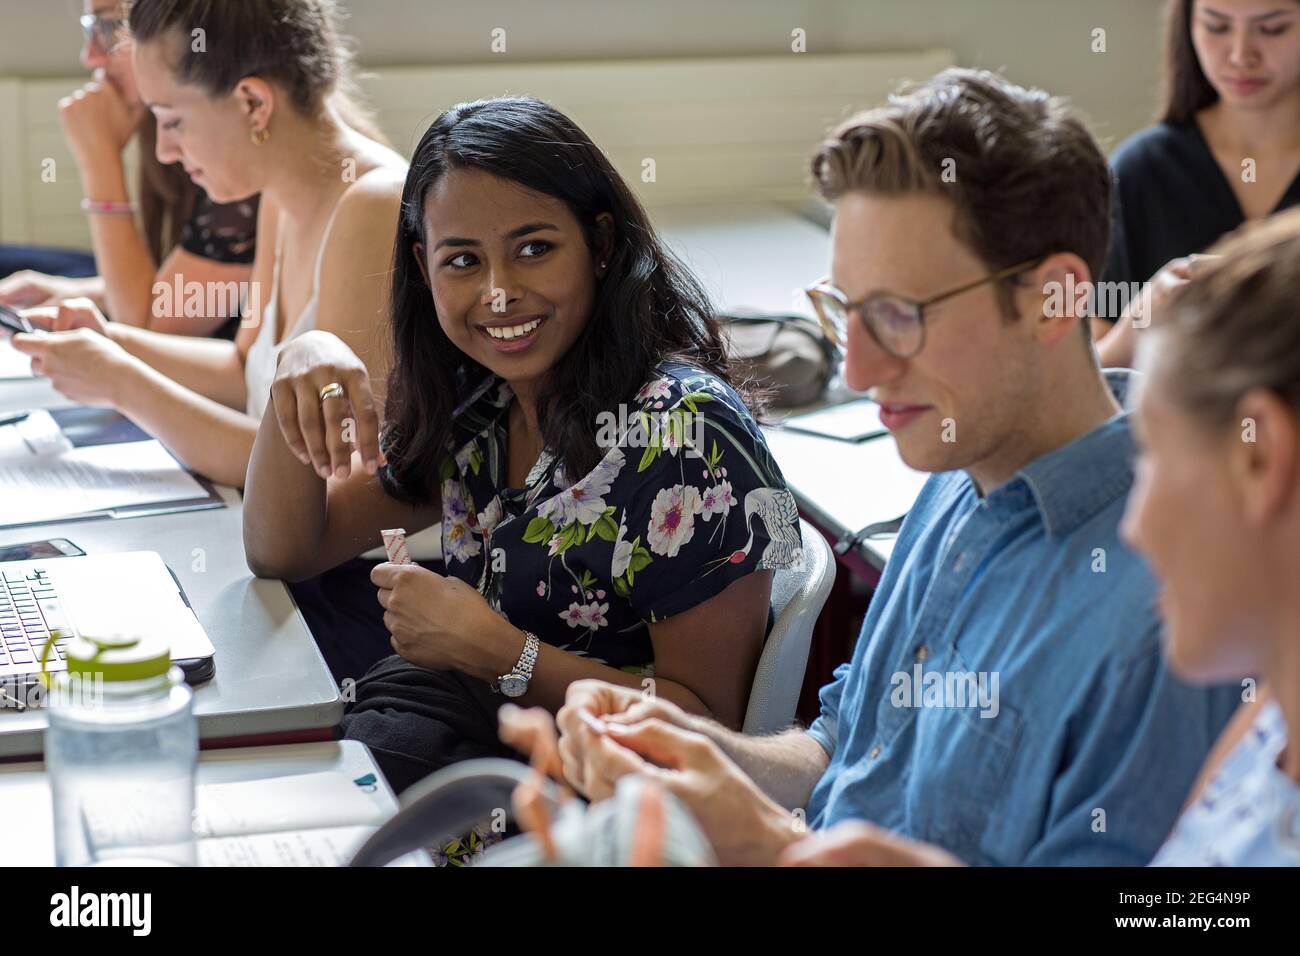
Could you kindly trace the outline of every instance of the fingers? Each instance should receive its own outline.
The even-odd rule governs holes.
[[[528,780],[517,786],[512,794],[512,807],[522,829],[535,835],[541,844],[544,857],[549,860],[554,861],[559,859],[559,854],[551,832],[550,817],[536,772]]]
[[[666,818],[665,794],[657,784],[647,780],[640,796],[628,865],[634,867],[660,866],[663,862],[665,836],[667,827]]]
[[[564,772],[558,748],[558,738],[553,718],[544,708],[536,707],[526,709],[507,703],[498,711],[499,737],[504,743],[529,756],[534,768],[560,782],[564,782]]]
[[[837,867],[881,865],[880,845],[877,828],[857,821],[835,826],[824,834],[813,834],[789,846],[778,857],[776,865],[798,867]]]
[[[608,736],[596,737],[596,742],[588,754],[588,784],[599,783],[598,791],[603,791],[603,795],[611,794],[618,780],[629,773],[639,773],[657,777],[659,768],[648,762],[638,753],[617,743]]]
[[[48,352],[51,344],[51,338],[43,333],[17,333],[10,338],[10,342],[17,351],[30,356],[44,358]]]
[[[345,439],[345,422],[350,405],[346,390],[343,395],[327,398],[320,402],[321,415],[324,423],[323,441],[327,452],[330,471],[336,479],[346,479],[350,473],[351,446]]]
[[[619,713],[643,699],[640,691],[592,679],[575,681],[567,688],[565,703],[559,714],[561,729],[577,729],[575,711],[584,710],[597,717]]]
[[[310,381],[298,380],[295,384],[295,392],[298,426],[310,457],[313,468],[322,479],[328,479],[332,471],[329,451],[324,438],[324,426],[318,393],[313,393]]]
[[[354,416],[354,440],[364,466],[369,474],[375,474],[379,465],[385,463],[379,442],[379,417],[375,407],[375,403],[368,376],[364,371],[355,371],[350,377],[347,389]]]
[[[561,766],[562,779],[579,792],[591,797],[586,786],[583,753],[584,746],[575,734],[567,733],[561,736],[558,745],[558,753]]]
[[[851,867],[873,866],[878,867],[919,866],[928,867],[961,865],[961,861],[941,848],[904,837],[865,821],[850,821],[836,825],[824,834],[806,838],[786,848],[778,858],[777,865],[815,867]]]
[[[363,462],[369,473],[374,474],[383,457],[379,449],[379,420],[365,370],[345,369],[323,366],[306,373],[277,379],[271,387],[277,415],[287,443],[297,457],[324,478],[346,479],[350,475],[354,440],[361,453]],[[344,386],[344,394],[321,399],[321,390],[334,383]]]
[[[631,750],[660,766],[674,769],[689,766],[697,767],[708,760],[713,748],[711,742],[703,735],[682,729],[657,718],[653,718],[637,724],[629,725],[611,723],[607,724],[607,735],[623,747]]]
[[[415,567],[411,565],[399,565],[386,561],[378,564],[372,569],[370,576],[371,583],[381,588],[392,589],[396,586],[405,569]]]
[[[69,330],[84,327],[99,331],[103,329],[104,321],[92,300],[84,297],[78,297],[64,300],[58,304],[53,328],[57,330]]]
[[[652,719],[659,719],[669,723],[675,723],[674,714],[670,705],[666,705],[661,699],[641,697],[638,701],[619,713],[609,715],[604,719],[612,723],[633,724]]]
[[[46,331],[53,331],[58,329],[57,323],[59,311],[59,306],[41,306],[43,307],[27,308],[23,310],[22,314],[34,327]]]
[[[286,380],[276,380],[271,386],[271,403],[282,435],[288,448],[304,465],[315,467],[300,426],[297,405],[297,395],[292,385]]]

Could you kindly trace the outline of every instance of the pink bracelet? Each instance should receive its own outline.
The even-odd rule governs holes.
[[[82,211],[93,214],[102,214],[133,215],[137,208],[135,202],[109,201],[97,201],[83,198],[80,203]]]

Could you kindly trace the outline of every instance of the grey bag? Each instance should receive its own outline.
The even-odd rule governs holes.
[[[492,758],[465,761],[439,770],[402,793],[400,811],[369,838],[348,864],[353,867],[381,866],[408,853],[444,844],[502,808],[510,806],[513,788],[533,777],[527,765],[508,759]],[[619,866],[628,864],[637,834],[645,787],[643,778],[630,774],[619,781],[613,797],[589,806],[575,797],[560,804],[552,819],[552,836],[560,855],[558,861],[546,860],[537,839],[526,833],[490,847],[474,865],[501,866]],[[662,825],[657,828],[659,866],[715,866],[717,858],[689,812],[670,794],[659,791]],[[555,805],[560,790],[547,780],[542,791]]]
[[[720,315],[719,319],[730,357],[740,379],[748,379],[771,391],[770,405],[787,408],[805,405],[819,398],[839,367],[840,354],[824,337],[816,321],[803,315],[740,312]]]

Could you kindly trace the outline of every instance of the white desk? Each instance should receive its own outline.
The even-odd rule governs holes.
[[[808,519],[836,538],[879,522],[891,521],[906,514],[930,475],[910,468],[900,459],[895,441],[888,436],[852,443],[765,426],[764,432],[773,455]],[[882,570],[893,548],[894,536],[864,540],[857,550],[875,570]]]
[[[794,210],[775,205],[749,204],[656,208],[650,214],[669,245],[703,282],[716,307],[726,310],[743,308],[811,314],[801,289],[829,272],[830,242],[826,229]],[[894,441],[887,436],[855,444],[767,427],[765,433],[774,456],[805,515],[836,538],[878,522],[894,520],[907,512],[928,476],[903,464]],[[876,571],[882,568],[892,549],[893,538],[864,541],[857,550]],[[788,417],[805,409],[782,410],[772,418]],[[831,402],[849,397],[847,393],[837,391],[828,396]]]
[[[355,780],[369,773],[376,776],[376,790],[369,796],[388,814],[396,813],[399,805],[364,744],[356,741],[333,742],[206,751],[200,754],[196,778],[197,785],[251,781],[339,770]],[[51,797],[47,776],[40,762],[0,766],[0,805],[6,809],[0,816],[0,865],[53,866],[55,858]],[[425,857],[422,865],[431,865]]]
[[[255,579],[246,566],[242,533],[242,499],[234,489],[221,488],[226,508],[160,516],[59,523],[0,530],[0,545],[64,536],[90,554],[138,550],[156,550],[178,577],[216,650],[216,677],[196,689],[194,702],[202,740],[327,729],[335,725],[344,710],[339,691],[285,586],[280,581]],[[46,720],[43,710],[0,709],[0,758],[41,754]],[[52,407],[69,405],[43,381],[0,382],[0,412],[31,407]]]

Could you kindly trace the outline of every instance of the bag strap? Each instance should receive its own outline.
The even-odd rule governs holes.
[[[363,844],[348,865],[352,867],[382,866],[407,853],[443,844],[463,834],[497,808],[510,806],[511,795],[516,786],[532,778],[532,772],[527,764],[502,758],[487,758],[465,761],[439,770],[408,789],[400,799],[401,809]],[[544,795],[553,800],[559,799],[559,789],[548,779],[543,787]]]

